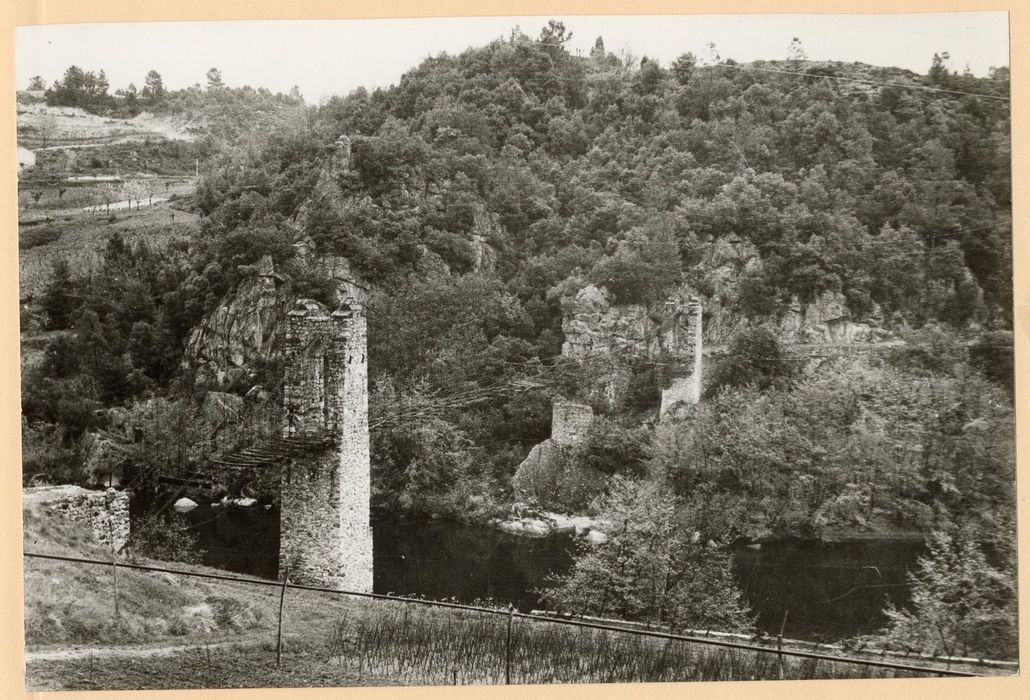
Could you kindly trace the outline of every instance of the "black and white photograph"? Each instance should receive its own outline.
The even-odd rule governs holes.
[[[27,691],[581,684],[1017,676],[1019,671],[1010,55],[1007,11],[891,14],[585,15],[44,24],[17,27],[15,43],[24,685]]]

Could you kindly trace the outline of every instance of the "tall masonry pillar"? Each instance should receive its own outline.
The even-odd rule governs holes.
[[[372,535],[370,524],[370,467],[367,394],[366,321],[363,308],[357,303],[344,303],[331,314],[321,303],[303,298],[288,315],[284,356],[284,439],[329,438],[329,447],[289,458],[282,472],[279,569],[281,577],[288,567],[292,581],[360,592],[371,592],[373,576]]]
[[[700,403],[703,384],[703,344],[702,333],[703,309],[699,298],[693,297],[688,304],[689,322],[689,327],[691,335],[691,347],[693,355],[693,366],[691,378],[692,382],[689,397],[689,402],[695,404]]]

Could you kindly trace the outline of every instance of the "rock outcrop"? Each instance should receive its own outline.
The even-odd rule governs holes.
[[[593,410],[586,405],[559,399],[552,404],[552,437],[534,446],[527,457],[518,467],[512,481],[513,490],[518,501],[540,504],[554,504],[561,494],[567,494],[570,490],[593,489],[603,485],[603,476],[590,469],[577,465],[574,452],[586,439],[594,419]]]
[[[496,518],[489,520],[490,525],[508,534],[525,537],[536,538],[557,534],[574,535],[578,537],[585,537],[593,544],[600,544],[607,541],[607,537],[600,528],[610,526],[605,522],[599,522],[587,516],[572,516],[534,509],[522,503],[512,504],[510,516],[504,519]]]
[[[247,378],[232,374],[233,370],[248,366],[255,359],[267,359],[272,349],[269,342],[284,322],[295,296],[290,278],[279,271],[270,256],[266,256],[249,270],[249,275],[192,333],[187,344],[187,363],[196,370],[196,384],[210,388],[223,388],[232,382],[235,390],[248,390]],[[300,206],[288,224],[295,236],[293,247],[296,260],[306,270],[331,282],[334,297],[332,307],[355,301],[365,304],[369,292],[369,285],[344,257],[322,253],[306,231],[311,212],[317,210],[343,210],[347,205],[338,183],[351,167],[351,144],[348,136],[341,136],[329,158],[323,163],[311,197]]]
[[[595,390],[590,399],[603,401],[609,408],[615,408],[632,387],[634,364],[642,360],[660,368],[666,383],[687,379],[690,389],[676,399],[696,403],[699,398],[702,367],[702,306],[688,287],[678,289],[654,309],[637,304],[615,305],[606,290],[588,284],[573,297],[563,300],[563,329],[565,336],[562,354],[583,363],[595,376]]]
[[[492,239],[501,237],[502,231],[497,214],[491,214],[480,205],[474,213],[472,232],[473,262],[473,271],[479,273],[492,273],[495,268],[497,257],[497,251],[488,243]]]
[[[858,321],[854,320],[848,308],[844,295],[839,292],[825,291],[813,302],[803,306],[795,296],[780,319],[778,328],[781,342],[787,343],[824,344],[844,344],[878,342],[891,339],[891,334],[883,326],[883,315],[879,307],[875,305],[869,317]]]
[[[240,377],[231,376],[233,370],[243,368],[257,358],[264,357],[268,354],[267,344],[284,317],[288,304],[288,279],[276,272],[270,256],[265,256],[252,270],[248,278],[193,330],[187,343],[186,356],[188,364],[196,371],[196,383],[213,388],[217,388],[240,383]]]
[[[705,313],[704,339],[707,346],[726,345],[736,334],[758,325],[772,325],[782,344],[841,344],[882,342],[893,338],[878,306],[865,318],[854,318],[850,312],[843,293],[827,290],[809,303],[800,302],[796,297],[768,319],[747,319],[737,309],[741,281],[747,276],[761,272],[762,264],[758,249],[750,242],[735,235],[707,240],[701,247],[694,273],[700,275],[698,285],[707,291],[703,302]]]

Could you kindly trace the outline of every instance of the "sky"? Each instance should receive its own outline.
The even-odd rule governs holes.
[[[934,53],[949,52],[949,68],[984,76],[991,67],[1009,66],[1008,17],[1005,11],[892,15],[848,14],[772,15],[562,16],[367,20],[241,21],[52,25],[19,27],[16,36],[16,75],[18,88],[24,88],[32,75],[41,75],[49,84],[74,63],[85,70],[105,70],[113,92],[132,83],[141,88],[148,69],[158,70],[167,88],[177,89],[204,82],[208,68],[218,67],[226,85],[261,87],[284,93],[297,84],[308,103],[317,103],[334,94],[345,94],[358,87],[387,87],[427,57],[443,52],[454,54],[508,35],[516,25],[533,38],[551,18],[563,21],[573,35],[569,50],[587,54],[598,36],[603,37],[607,50],[658,59],[664,66],[686,51],[703,56],[707,42],[714,42],[722,58],[740,61],[785,59],[792,38],[799,38],[810,60],[856,61],[882,66],[896,66],[925,74]]]

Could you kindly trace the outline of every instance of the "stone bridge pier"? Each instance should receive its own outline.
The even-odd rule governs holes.
[[[358,303],[345,303],[330,313],[324,305],[309,299],[301,299],[288,315],[284,351],[285,373],[283,385],[284,407],[283,438],[323,439],[327,445],[308,454],[288,458],[282,469],[279,571],[281,578],[288,567],[290,579],[295,582],[370,593],[373,581],[372,534],[370,524],[370,472],[366,344],[366,321],[363,308]]]

